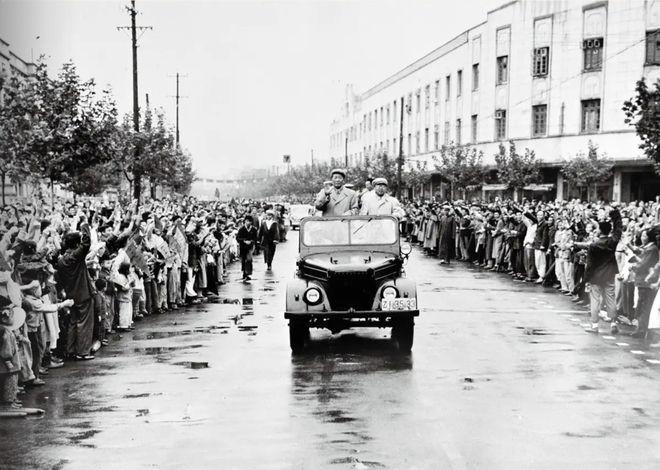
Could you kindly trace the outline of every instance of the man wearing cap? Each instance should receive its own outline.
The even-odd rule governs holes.
[[[319,193],[315,201],[315,206],[317,210],[322,211],[322,217],[332,216],[353,215],[358,213],[358,199],[357,194],[354,190],[346,188],[344,185],[346,176],[346,171],[342,169],[333,169],[331,173],[331,179],[332,185],[326,185]]]
[[[400,219],[405,216],[405,212],[396,198],[387,194],[388,184],[387,180],[384,178],[377,178],[373,180],[374,185],[373,196],[369,197],[363,201],[362,207],[360,211],[360,215],[392,215]]]

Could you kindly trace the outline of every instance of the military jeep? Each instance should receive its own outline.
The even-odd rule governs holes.
[[[405,277],[404,262],[411,250],[409,245],[401,246],[398,220],[390,216],[344,216],[340,217],[308,217],[301,221],[299,241],[299,254],[295,279],[287,284],[285,318],[289,320],[290,347],[294,353],[302,352],[310,340],[309,328],[325,328],[334,333],[353,327],[367,327],[392,328],[392,336],[401,351],[409,352],[413,346],[414,326],[414,317],[419,315],[415,282]]]

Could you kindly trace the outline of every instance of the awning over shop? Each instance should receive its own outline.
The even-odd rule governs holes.
[[[555,188],[555,184],[551,183],[546,183],[542,184],[531,184],[524,187],[523,188],[524,190],[531,191],[537,191],[541,192],[550,191]]]
[[[507,190],[508,186],[505,184],[486,184],[481,188],[485,191],[503,191]]]

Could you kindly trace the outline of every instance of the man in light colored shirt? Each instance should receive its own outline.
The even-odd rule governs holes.
[[[374,185],[373,196],[369,197],[365,202],[363,199],[363,204],[359,215],[392,215],[400,219],[405,216],[405,212],[396,198],[387,194],[388,184],[387,180],[384,178],[376,178],[374,181]]]

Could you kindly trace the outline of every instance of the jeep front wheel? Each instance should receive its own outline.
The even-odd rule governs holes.
[[[399,350],[402,352],[410,352],[413,346],[414,334],[414,321],[411,317],[406,319],[400,319],[394,320],[392,330],[392,338],[397,342]]]
[[[290,347],[293,353],[299,353],[303,351],[308,341],[310,336],[309,329],[307,322],[303,320],[289,320],[289,331]]]

